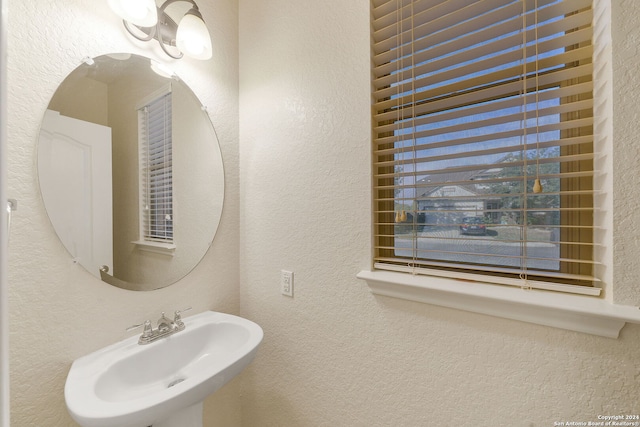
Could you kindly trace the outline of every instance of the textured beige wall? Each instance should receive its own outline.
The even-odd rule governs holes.
[[[152,44],[134,43],[126,36],[120,20],[109,9],[106,1],[90,0],[39,0],[35,1],[12,1],[9,8],[8,115],[8,196],[19,200],[19,209],[13,217],[10,240],[8,269],[10,320],[11,408],[12,427],[63,427],[75,425],[67,414],[63,394],[64,381],[72,361],[78,357],[128,336],[124,328],[148,318],[154,320],[162,312],[193,306],[192,314],[208,309],[234,313],[239,312],[238,219],[239,214],[238,137],[237,0],[200,1],[200,9],[213,32],[214,58],[206,62],[188,60],[167,61],[208,107],[219,137],[226,168],[226,197],[222,221],[215,241],[205,258],[191,274],[177,284],[159,291],[139,293],[117,289],[99,281],[76,265],[57,238],[47,216],[39,193],[36,169],[36,144],[40,121],[50,99],[59,83],[85,57],[125,51],[165,59]],[[240,422],[240,382],[235,380],[206,402],[207,426],[238,426]]]
[[[616,340],[372,295],[354,274],[370,265],[370,187],[369,2],[365,0],[244,0],[240,1],[241,313],[263,325],[266,340],[244,379],[243,426],[370,426],[544,427],[567,421],[597,421],[597,415],[640,414],[640,326],[628,324]],[[626,171],[618,171],[616,201],[617,221],[616,286],[633,290],[631,298],[637,299],[638,220],[637,171],[640,165],[635,116],[640,89],[637,76],[640,12],[636,1],[615,1],[616,111],[630,120],[617,139],[615,159],[623,157]],[[295,271],[295,295],[292,299],[279,294],[280,268]],[[634,58],[621,57],[621,50],[628,51]]]
[[[614,291],[614,299],[618,302],[629,304],[640,305],[640,289],[637,272],[640,249],[639,229],[640,221],[640,197],[635,197],[639,183],[640,147],[638,127],[640,123],[640,110],[637,105],[640,94],[640,4],[633,0],[611,0],[613,17],[612,33],[613,43],[614,99],[613,142],[614,146],[613,161],[615,165],[614,174],[614,222],[616,226],[614,232],[614,270],[617,282]]]

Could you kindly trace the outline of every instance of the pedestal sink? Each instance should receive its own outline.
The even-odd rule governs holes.
[[[263,336],[261,327],[246,319],[223,313],[208,311],[184,319],[185,330],[147,345],[138,345],[138,336],[134,336],[75,360],[68,375],[65,387],[65,398],[68,410],[74,420],[84,427],[202,427],[202,402],[210,394],[217,390],[239,373],[253,360]]]

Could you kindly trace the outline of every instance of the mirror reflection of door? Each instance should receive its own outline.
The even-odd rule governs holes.
[[[99,278],[99,268],[103,265],[113,266],[112,203],[112,169],[111,128],[96,124],[64,116],[55,111],[47,110],[43,119],[38,148],[38,166],[42,193],[49,216],[65,247],[69,249],[75,260],[87,268],[90,273]]]

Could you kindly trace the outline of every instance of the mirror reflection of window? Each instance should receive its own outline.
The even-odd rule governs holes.
[[[138,110],[139,126],[140,192],[141,199],[140,220],[140,240],[148,242],[173,243],[173,182],[172,159],[172,105],[170,88],[162,89],[161,93],[152,95],[152,99]]]

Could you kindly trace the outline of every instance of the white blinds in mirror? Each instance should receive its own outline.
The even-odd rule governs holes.
[[[171,93],[169,92],[150,102],[139,110],[140,135],[141,207],[141,240],[146,241],[169,243],[173,242],[173,184],[172,161],[172,112]]]

